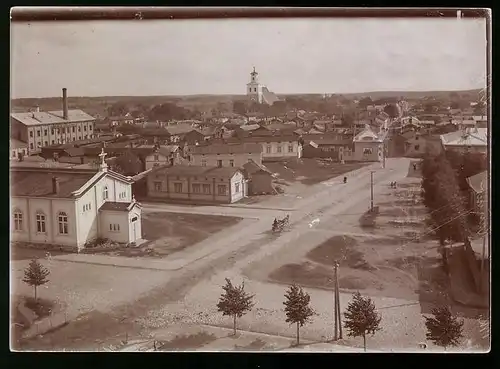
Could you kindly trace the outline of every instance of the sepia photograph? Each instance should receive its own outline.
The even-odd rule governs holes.
[[[490,351],[490,90],[491,12],[486,9],[439,10],[409,9],[303,8],[154,8],[53,8],[19,7],[11,9],[10,42],[11,79],[9,169],[10,191],[10,350],[18,352],[169,352],[484,353]]]

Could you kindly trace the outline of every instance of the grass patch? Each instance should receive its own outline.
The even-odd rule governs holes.
[[[356,250],[357,240],[348,236],[334,236],[308,252],[307,257],[310,260],[324,265],[333,266],[336,260],[339,262],[340,266],[345,266],[353,269],[370,270],[374,270],[374,268],[365,261],[363,253]]]
[[[25,301],[25,306],[29,309],[33,311],[39,318],[43,318],[51,315],[54,310],[56,305],[55,302],[48,300],[38,298],[36,302],[33,297],[28,297]]]
[[[183,335],[177,336],[171,340],[161,343],[159,349],[161,351],[189,350],[199,348],[216,340],[217,338],[215,335],[204,332],[202,332],[192,335]]]
[[[299,182],[305,185],[313,185],[326,180],[339,176],[348,172],[356,170],[368,165],[372,163],[355,163],[341,164],[337,162],[332,162],[309,158],[300,158],[302,159],[279,162],[266,163],[266,166],[270,171],[279,175],[279,180],[283,180],[289,182]]]
[[[377,217],[379,214],[379,208],[380,207],[376,206],[372,208],[374,209],[369,209],[360,217],[359,222],[361,227],[364,228],[375,228],[376,226],[376,221]]]

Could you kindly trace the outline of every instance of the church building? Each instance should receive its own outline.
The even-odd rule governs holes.
[[[142,234],[141,224],[142,220],[141,206],[132,195],[132,178],[109,170],[105,161],[104,148],[100,155],[101,163],[98,171],[68,168],[11,167],[11,241],[60,246],[64,249],[78,252],[84,248],[87,243],[99,238],[108,239],[119,243],[128,244],[139,241]]]
[[[271,105],[275,102],[280,100],[277,95],[270,91],[269,91],[267,87],[259,82],[258,78],[258,74],[254,68],[250,75],[250,81],[247,85],[247,97],[249,101],[255,103]]]

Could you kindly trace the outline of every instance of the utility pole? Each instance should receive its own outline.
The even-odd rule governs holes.
[[[334,341],[338,341],[338,315],[339,313],[337,291],[337,271],[338,265],[336,261],[335,260],[334,267],[334,291],[333,295],[334,299]]]
[[[371,203],[370,208],[372,212],[374,207],[373,201],[374,202],[373,185],[373,175],[374,171],[371,171],[370,174],[370,180],[371,198]]]
[[[338,281],[338,270],[339,264],[337,261],[335,264],[335,288],[336,292],[337,310],[337,315],[336,319],[338,319],[338,323],[339,337],[337,338],[341,339],[343,338],[342,331],[341,313],[340,302],[339,284]]]

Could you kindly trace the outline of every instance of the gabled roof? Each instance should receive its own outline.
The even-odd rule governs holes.
[[[378,136],[378,135],[374,133],[371,129],[372,128],[365,128],[365,129],[356,135],[353,139],[354,142],[363,142],[367,141],[376,142],[382,142],[382,141]]]
[[[194,146],[191,150],[191,154],[228,154],[251,153],[262,153],[262,147],[260,144],[252,143],[229,143],[227,144],[214,144]]]
[[[16,171],[11,172],[11,196],[36,197],[69,198],[73,197],[73,192],[78,190],[88,182],[96,173],[52,173],[49,171]],[[57,194],[53,193],[52,180],[54,176],[58,178],[59,182],[59,191]]]
[[[260,165],[254,161],[250,159],[248,162],[243,165],[243,169],[249,174],[253,174],[261,171],[269,174],[272,175],[271,171],[268,170],[264,165]]]
[[[262,127],[258,124],[247,124],[239,127],[237,128],[241,129],[245,131],[252,131],[260,128]]]
[[[50,124],[67,123],[85,121],[95,121],[95,118],[82,111],[83,110],[68,110],[68,119],[64,119],[62,111],[36,112],[11,113],[11,117],[16,120],[26,125],[33,126],[35,125]]]
[[[288,142],[296,142],[298,141],[298,137],[294,134],[280,134],[282,135],[275,134],[277,135],[270,134],[272,135],[258,136],[248,136],[237,139],[236,138],[234,142]],[[232,142],[229,139],[228,142]]]
[[[188,124],[180,124],[176,125],[171,125],[164,128],[172,135],[183,135],[193,131],[195,131],[199,133],[201,133],[192,126]]]
[[[127,212],[137,205],[140,205],[135,201],[133,201],[129,203],[127,202],[110,202],[108,201],[103,204],[99,209],[99,211],[118,211]]]
[[[469,129],[456,131],[441,135],[441,140],[444,146],[487,146],[487,128],[467,128]]]
[[[242,171],[238,168],[234,167],[214,167],[202,166],[180,165],[175,166],[165,166],[154,169],[149,173],[162,173],[166,174],[170,176],[181,176],[188,177],[195,176],[215,178],[232,178],[234,174]]]
[[[471,189],[478,194],[485,192],[487,189],[488,184],[487,181],[487,171],[483,171],[483,172],[477,174],[466,179]]]

